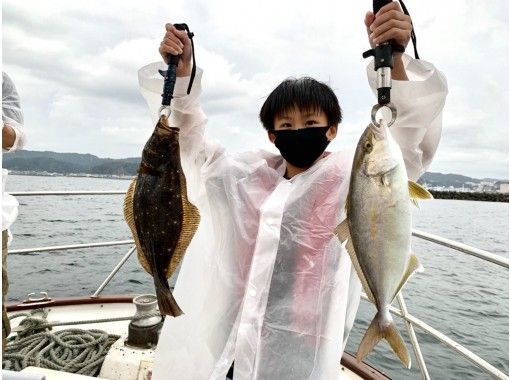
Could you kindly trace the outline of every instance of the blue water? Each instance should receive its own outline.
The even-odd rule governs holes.
[[[415,275],[406,285],[403,292],[409,312],[466,347],[504,372],[508,373],[509,314],[508,287],[508,269],[414,238],[413,247],[426,271]],[[11,249],[132,239],[122,216],[122,195],[97,196],[19,197],[20,206],[18,219],[12,228],[14,238]],[[24,299],[28,293],[46,291],[53,297],[87,295],[92,294],[130,247],[120,246],[67,251],[59,251],[8,256],[8,266],[10,283],[9,301]],[[421,210],[414,211],[414,228],[432,233],[508,257],[508,203],[498,203],[444,200],[421,202]],[[458,354],[416,328],[416,333],[432,379],[491,379]],[[130,181],[109,179],[54,177],[9,176],[7,186],[8,191],[62,190],[126,190]],[[142,270],[133,255],[102,293],[108,294],[153,292],[152,278]],[[404,369],[385,343],[381,342],[366,360],[394,379],[420,379],[420,374],[414,356],[412,370]],[[355,352],[363,335],[375,313],[375,307],[362,300],[346,351]],[[407,336],[404,324],[398,321],[398,326],[403,336]]]

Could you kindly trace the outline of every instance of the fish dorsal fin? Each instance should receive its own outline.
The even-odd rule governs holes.
[[[422,199],[433,199],[433,197],[431,193],[426,189],[419,184],[410,180],[408,180],[408,185],[410,198],[415,200]]]
[[[424,270],[423,266],[422,266],[417,257],[414,253],[411,253],[407,264],[407,268],[391,300],[395,297],[409,279],[415,272],[423,272]]]
[[[366,279],[355,253],[354,247],[353,246],[347,219],[345,219],[335,228],[335,233],[342,244],[348,253],[351,259],[351,261],[356,271],[366,293],[370,301],[375,304],[375,299]]]
[[[138,258],[140,263],[146,272],[152,275],[152,270],[147,260],[139,240],[137,232],[134,218],[133,205],[134,194],[136,186],[136,178],[131,183],[126,193],[124,200],[124,217],[132,233],[136,248]]]

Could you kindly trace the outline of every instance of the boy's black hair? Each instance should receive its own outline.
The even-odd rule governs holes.
[[[269,131],[274,130],[274,118],[293,110],[296,107],[302,111],[304,110],[313,112],[322,111],[326,114],[329,125],[338,124],[342,121],[342,112],[337,98],[332,89],[326,84],[309,77],[303,77],[301,78],[289,78],[285,80],[273,90],[267,98],[262,107],[259,114],[260,119],[265,129]]]

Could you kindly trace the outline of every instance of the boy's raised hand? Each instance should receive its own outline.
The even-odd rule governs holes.
[[[160,44],[159,52],[165,62],[168,64],[170,55],[180,55],[179,63],[178,64],[176,74],[179,77],[191,75],[191,63],[192,51],[191,42],[185,30],[177,30],[172,23],[167,23],[165,26],[166,32]]]
[[[373,12],[367,12],[364,21],[367,31],[369,42],[373,49],[376,45],[392,39],[398,44],[402,45],[405,48],[409,42],[411,36],[411,32],[413,28],[411,18],[405,14],[403,12],[398,1],[393,1],[380,9],[374,17]]]

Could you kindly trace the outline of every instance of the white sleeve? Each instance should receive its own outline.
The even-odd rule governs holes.
[[[174,95],[171,104],[170,126],[180,128],[179,143],[183,165],[189,168],[193,165],[198,170],[224,154],[224,149],[218,144],[207,139],[205,135],[205,127],[207,119],[201,107],[198,99],[201,92],[201,79],[203,71],[197,68],[191,92],[187,95],[187,90],[190,77],[177,77],[174,91]],[[163,86],[163,77],[159,74],[158,69],[166,70],[168,66],[161,62],[156,62],[143,67],[138,71],[140,90],[147,102],[155,125],[159,117],[159,108],[161,104],[161,97]]]
[[[442,112],[448,90],[446,77],[430,63],[422,60],[414,59],[404,53],[403,60],[409,81],[392,80],[391,99],[397,110],[397,118],[390,130],[394,138],[401,147],[409,178],[416,181],[427,169],[431,163],[438,146],[441,135],[442,125]],[[373,60],[367,68],[368,79],[372,89],[376,94],[376,73],[373,68]]]
[[[26,143],[26,135],[24,131],[23,125],[19,123],[12,119],[6,118],[4,116],[3,123],[9,125],[14,130],[15,134],[15,139],[13,144],[10,148],[6,149],[2,149],[3,152],[11,152],[17,150],[23,149]]]
[[[23,126],[24,118],[20,103],[20,98],[15,86],[9,76],[3,72],[2,75],[2,119],[4,124],[7,124],[12,127],[15,133],[15,140],[12,146],[8,149],[3,149],[3,152],[8,152],[23,148],[26,143],[26,137]]]

